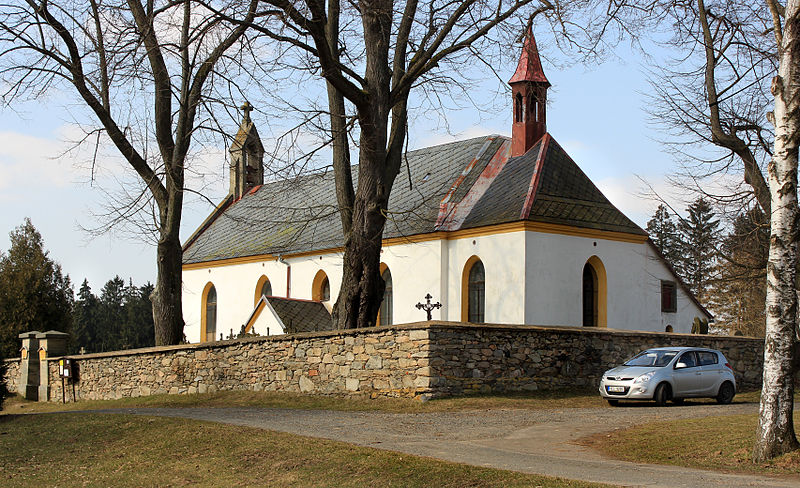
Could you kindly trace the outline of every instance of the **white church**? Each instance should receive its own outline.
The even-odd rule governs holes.
[[[381,268],[386,287],[379,315],[380,326],[425,320],[427,313],[415,307],[429,292],[442,307],[433,311],[433,320],[479,323],[598,327],[646,331],[690,333],[693,320],[713,318],[671,269],[640,227],[615,208],[546,130],[546,99],[549,83],[542,68],[535,40],[529,35],[510,83],[513,113],[512,136],[491,135],[412,151],[407,154],[410,177],[398,176],[391,194],[381,256]],[[183,245],[183,312],[186,338],[192,342],[212,341],[244,329],[267,335],[331,329],[330,311],[342,277],[343,238],[331,171],[264,183],[262,144],[246,105],[243,120],[231,148],[230,193]]]

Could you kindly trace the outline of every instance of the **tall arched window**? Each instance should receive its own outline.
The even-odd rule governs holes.
[[[209,282],[206,286],[203,295],[203,299],[201,323],[201,341],[214,341],[216,333],[217,313],[217,294],[214,285]]]
[[[330,300],[330,284],[327,276],[325,272],[320,269],[315,276],[312,285],[312,299],[319,301],[326,302]]]
[[[256,285],[255,292],[254,305],[258,303],[262,296],[272,296],[272,290],[271,283],[268,278],[263,274],[259,279]]]
[[[393,310],[392,279],[388,266],[382,273],[381,276],[385,284],[385,288],[379,312],[379,325],[391,325],[393,322]]]
[[[582,298],[583,308],[583,326],[588,327],[593,327],[597,326],[597,275],[590,263],[586,263],[583,271],[582,286],[583,294]]]
[[[514,112],[515,122],[523,122],[523,115],[524,111],[523,106],[523,98],[521,94],[517,93],[514,104]]]
[[[605,268],[601,260],[596,256],[592,256],[586,263],[583,269],[582,276],[582,320],[583,326],[592,327],[607,327],[607,281]]]
[[[476,256],[472,256],[466,261],[462,275],[462,297],[461,318],[462,322],[481,323],[485,322],[485,273],[484,266],[480,259]]]

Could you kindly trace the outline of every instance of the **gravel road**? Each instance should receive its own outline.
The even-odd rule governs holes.
[[[617,408],[538,410],[487,410],[464,412],[407,414],[252,408],[144,408],[97,411],[104,413],[124,413],[187,418],[254,427],[334,440],[475,465],[627,486],[672,487],[800,487],[800,476],[792,479],[728,474],[676,467],[638,464],[608,459],[591,449],[574,443],[576,439],[652,421],[750,413],[758,411],[756,403],[740,403],[729,405],[708,404],[661,407],[639,405]]]

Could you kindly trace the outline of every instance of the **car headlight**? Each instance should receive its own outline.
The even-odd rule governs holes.
[[[635,384],[640,383],[645,383],[649,382],[654,375],[656,371],[653,371],[646,373],[636,378],[634,382]]]

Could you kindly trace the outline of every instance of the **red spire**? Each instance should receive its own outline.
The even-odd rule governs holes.
[[[533,35],[532,28],[529,28],[516,71],[508,83],[510,84],[518,82],[535,82],[544,83],[548,88],[550,84],[543,71],[535,39]]]

